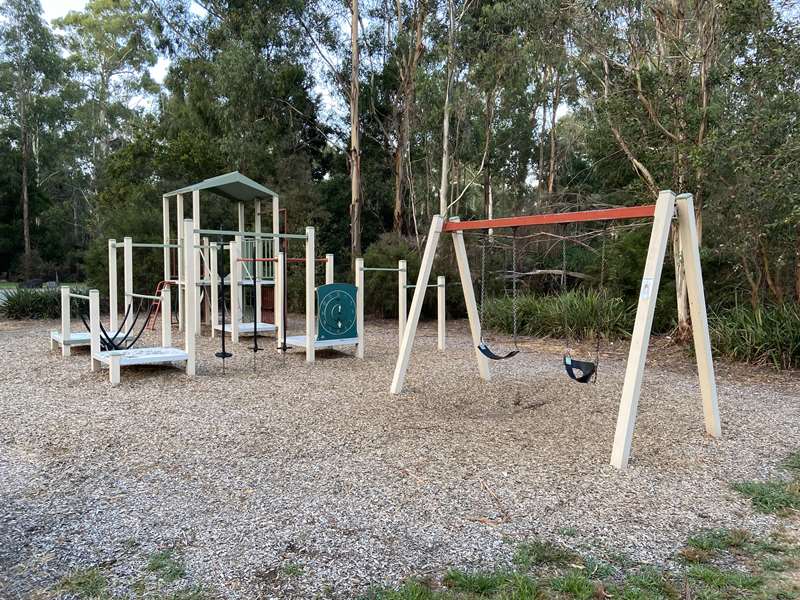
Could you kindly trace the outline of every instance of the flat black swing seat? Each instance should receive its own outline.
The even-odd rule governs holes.
[[[513,350],[504,355],[499,355],[494,353],[485,343],[481,342],[477,347],[480,352],[490,360],[503,360],[511,358],[519,354],[519,350]]]
[[[563,362],[567,373],[570,378],[580,383],[588,383],[594,375],[596,371],[596,364],[591,362],[574,360],[569,356],[564,356]],[[575,372],[580,371],[580,376]]]

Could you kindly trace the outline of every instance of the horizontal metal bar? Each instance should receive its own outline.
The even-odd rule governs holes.
[[[230,230],[217,230],[195,229],[194,228],[193,233],[203,235],[220,235],[229,237],[234,236],[241,236],[247,238],[260,238],[269,239],[273,238],[298,239],[306,239],[306,234],[287,234],[264,232],[257,232]]]
[[[126,293],[125,296],[127,296],[135,298],[150,299],[155,300],[160,300],[161,298],[160,296],[144,294],[132,293]]]
[[[406,270],[407,269],[394,268],[368,267],[364,267],[363,266],[362,271],[377,271],[400,272],[405,272]]]
[[[655,205],[646,205],[642,206],[613,208],[585,211],[544,214],[468,221],[449,221],[443,224],[442,232],[454,232],[458,231],[518,227],[536,225],[544,225],[579,222],[629,219],[653,217],[655,213]]]
[[[87,295],[79,294],[70,292],[69,295],[72,298],[87,300],[87,302],[91,298]]]
[[[433,284],[429,284],[424,287],[431,288],[442,287],[446,287],[446,285]],[[407,288],[416,288],[417,286],[413,284],[410,284],[405,286]]]
[[[178,248],[181,246],[178,244],[150,243],[136,242],[131,244],[132,247],[143,248]]]

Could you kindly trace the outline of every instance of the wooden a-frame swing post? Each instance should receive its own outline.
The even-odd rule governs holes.
[[[721,436],[721,429],[702,278],[698,238],[691,194],[677,196],[669,190],[660,192],[656,205],[541,215],[463,222],[453,219],[446,223],[441,215],[434,216],[423,255],[411,307],[403,336],[390,390],[394,394],[400,394],[402,390],[427,286],[441,233],[452,232],[455,251],[480,378],[490,380],[488,360],[478,349],[481,337],[481,325],[462,231],[468,230],[604,220],[653,217],[653,224],[624,380],[611,459],[611,465],[623,470],[628,463],[657,296],[672,219],[677,214],[681,251],[679,260],[686,274],[695,349],[702,398],[706,433],[715,437]]]

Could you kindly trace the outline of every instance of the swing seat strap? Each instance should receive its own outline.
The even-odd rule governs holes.
[[[515,356],[519,353],[519,350],[513,350],[504,355],[497,355],[482,342],[477,348],[484,356],[491,360],[503,360],[511,358]]]
[[[588,383],[593,376],[596,370],[596,364],[591,362],[574,360],[569,356],[565,356],[563,360],[566,372],[570,378],[580,383]],[[575,372],[580,371],[580,376]]]

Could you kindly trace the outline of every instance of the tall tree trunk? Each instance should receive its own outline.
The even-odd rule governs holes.
[[[404,127],[401,122],[397,149],[396,147],[393,159],[394,164],[393,167],[395,180],[394,193],[393,231],[398,234],[402,234],[403,228],[403,207],[405,171],[405,162],[404,158],[406,141],[405,138]]]
[[[549,160],[547,186],[548,195],[554,193],[554,185],[556,174],[556,124],[557,110],[560,100],[560,72],[556,70],[554,82],[554,89],[551,113],[551,119],[549,137]]]
[[[359,48],[358,43],[359,31],[358,27],[359,19],[359,13],[358,0],[351,0],[351,49],[352,57],[350,91],[350,114],[351,136],[350,154],[351,172],[351,205],[350,209],[351,229],[351,271],[355,274],[355,259],[361,256],[361,210],[362,206],[360,172],[359,106]]]
[[[439,214],[443,217],[447,215],[448,199],[448,190],[450,171],[449,138],[451,102],[451,94],[453,75],[454,32],[455,22],[455,14],[453,0],[448,0],[448,20],[449,18],[446,76],[446,84],[443,111],[442,144],[441,174],[439,192]]]
[[[795,260],[794,273],[795,283],[794,281],[795,289],[796,302],[800,303],[800,224],[795,225]]]
[[[23,238],[24,242],[23,271],[26,280],[31,278],[32,258],[32,251],[30,231],[30,209],[28,187],[28,178],[29,145],[27,128],[23,120],[21,128],[21,157],[22,161],[21,170],[21,198],[23,222]]]
[[[484,131],[487,154],[484,167],[484,217],[486,218],[491,211],[490,206],[492,201],[491,188],[491,166],[492,144],[492,127],[494,99],[494,90],[487,91],[485,102],[485,112]]]

